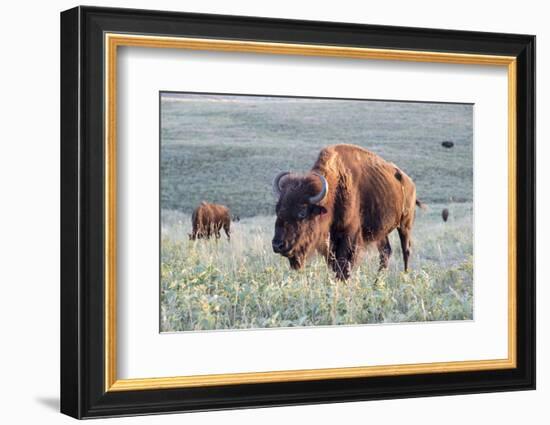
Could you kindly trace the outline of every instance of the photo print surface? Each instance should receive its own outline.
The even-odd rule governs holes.
[[[164,92],[160,93],[160,332],[169,332],[466,320],[473,320],[473,104],[467,104]]]

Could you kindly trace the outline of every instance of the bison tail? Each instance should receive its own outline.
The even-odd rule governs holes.
[[[415,202],[417,206],[421,208],[422,210],[426,210],[427,209],[427,205],[426,204],[422,202],[417,199]]]

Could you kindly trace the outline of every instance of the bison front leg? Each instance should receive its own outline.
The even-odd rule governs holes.
[[[379,241],[378,240],[377,246],[379,251],[380,257],[380,270],[388,268],[389,261],[392,253],[392,249],[389,240],[388,236],[387,236]]]
[[[338,279],[343,280],[347,280],[350,276],[353,267],[356,261],[359,241],[359,232],[354,233],[342,233],[336,234],[331,237],[332,241],[332,253],[333,257],[330,264]]]

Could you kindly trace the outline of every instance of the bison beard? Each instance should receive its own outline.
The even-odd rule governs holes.
[[[275,231],[272,245],[274,252],[287,257],[292,268],[299,269],[303,267],[308,257],[317,251],[324,256],[329,266],[339,279],[348,279],[362,249],[369,244],[376,244],[380,254],[380,268],[387,268],[392,251],[388,237],[389,233],[397,228],[400,238],[405,268],[407,272],[411,246],[411,236],[416,206],[421,204],[416,198],[414,181],[395,165],[358,146],[341,144],[327,147],[321,151],[317,160],[310,172],[302,176],[284,172],[275,177],[273,190],[277,197]]]

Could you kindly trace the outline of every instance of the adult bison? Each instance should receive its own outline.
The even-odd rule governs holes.
[[[411,237],[416,205],[423,206],[416,198],[416,189],[412,179],[392,163],[386,161],[372,152],[354,145],[340,144],[322,149],[311,171],[304,175],[298,175],[287,172],[280,173],[274,178],[273,189],[277,197],[275,231],[272,246],[274,252],[287,257],[293,270],[302,268],[307,258],[315,251],[320,252],[339,279],[347,279],[358,258],[359,251],[370,243],[375,243],[380,253],[380,268],[386,268],[392,251],[387,234],[398,228],[403,253],[404,267],[406,272],[411,249]]]
[[[206,201],[202,201],[198,207],[193,211],[192,218],[192,233],[188,236],[192,240],[204,238],[208,240],[211,236],[215,236],[218,240],[221,237],[220,232],[223,227],[229,241],[230,237],[230,222],[231,222],[229,209],[225,206],[216,204],[208,203]]]

